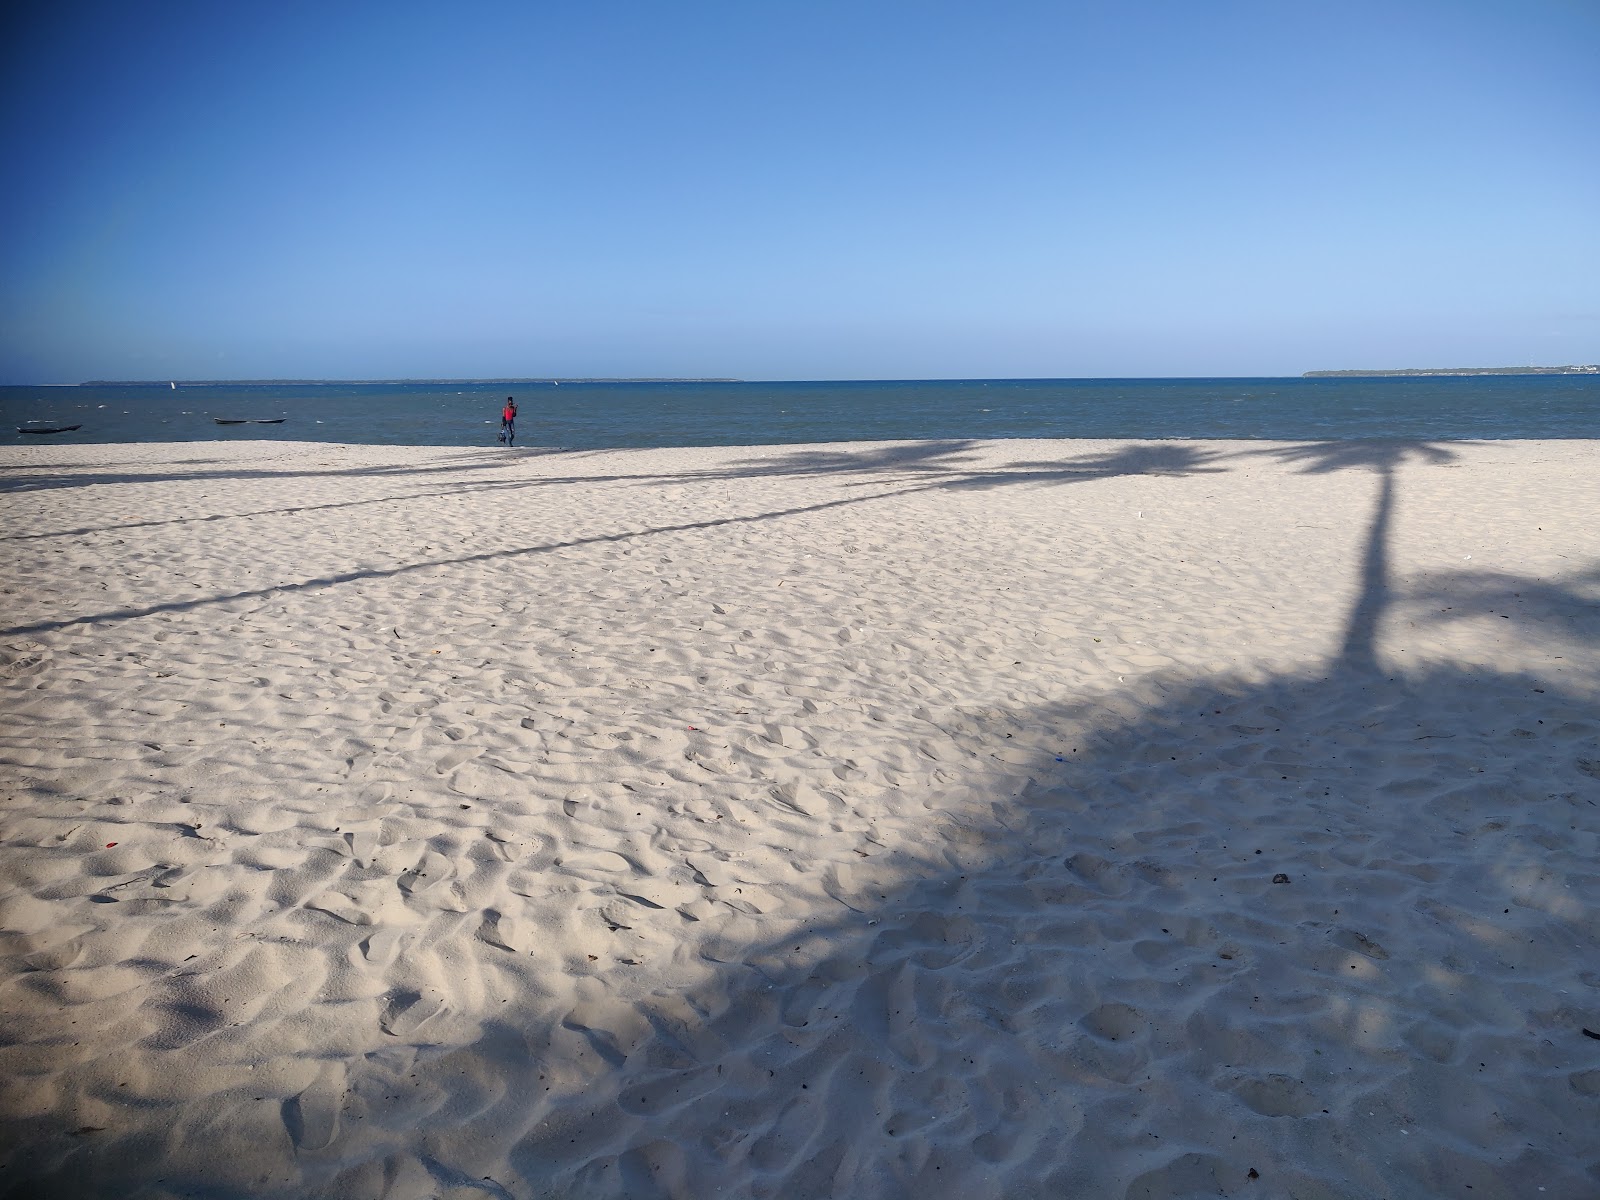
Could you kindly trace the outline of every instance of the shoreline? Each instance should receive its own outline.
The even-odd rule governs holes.
[[[1253,380],[850,382],[846,383],[590,384],[535,388],[520,396],[527,433],[539,445],[584,449],[735,447],[933,439],[955,442],[1065,438],[1071,440],[1346,440],[1369,438],[1534,440],[1600,437],[1600,375]],[[0,388],[9,446],[40,441],[15,431],[31,425],[82,426],[80,432],[57,435],[66,444],[146,444],[217,439],[243,432],[270,440],[492,448],[503,398],[517,385],[353,385],[80,389],[71,393]],[[237,425],[220,434],[215,419],[282,422],[281,426]]]
[[[219,1195],[542,1194],[1139,1195],[1266,1189],[1308,1195],[1586,1195],[1600,1163],[1600,973],[1600,639],[1592,530],[1596,441],[1392,441],[1018,440],[585,451],[225,441],[0,448],[7,609],[0,647],[7,720],[0,904],[0,1096],[7,1180],[89,1196],[215,1188]]]

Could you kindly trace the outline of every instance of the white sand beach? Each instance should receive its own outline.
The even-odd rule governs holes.
[[[1003,441],[583,452],[243,442],[0,448],[0,1195],[94,1197],[667,1197],[1592,1198],[1600,1192],[1600,463],[1595,442],[1325,443]]]

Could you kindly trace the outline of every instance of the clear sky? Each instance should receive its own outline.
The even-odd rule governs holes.
[[[51,382],[91,378],[412,377],[717,375],[759,379],[1297,374],[1319,368],[1592,362],[1600,359],[1600,4],[1592,0],[1261,0],[941,3],[936,0],[525,0],[521,2],[63,2],[9,6],[0,34],[0,382]]]

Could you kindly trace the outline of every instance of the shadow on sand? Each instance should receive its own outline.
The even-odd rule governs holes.
[[[1034,709],[968,715],[994,746],[1013,729],[1035,729],[1047,749],[1023,767],[992,763],[989,814],[949,823],[941,859],[895,854],[876,878],[893,880],[840,915],[746,950],[690,996],[662,998],[637,1026],[534,1034],[507,1025],[487,1033],[512,1075],[545,1071],[588,1041],[628,1065],[523,1121],[506,1195],[708,1196],[727,1178],[753,1178],[768,1196],[1083,1196],[1159,1200],[1218,1195],[1588,1197],[1600,1190],[1600,1045],[1583,1030],[1600,1028],[1600,883],[1592,861],[1600,828],[1600,719],[1592,696],[1538,677],[1440,665],[1408,675],[1385,662],[1379,633],[1396,597],[1386,549],[1402,463],[1447,463],[1452,452],[1435,444],[1336,444],[1267,450],[1312,472],[1361,469],[1377,475],[1378,491],[1339,655],[1319,670],[1288,677],[1147,679],[1140,696],[1082,697]],[[1540,595],[1590,651],[1600,640],[1593,602],[1581,587],[1478,575],[1437,582],[1427,601],[1456,600],[1438,619],[1512,591]]]
[[[356,1088],[364,1116],[360,1155],[307,1156],[308,1187],[320,1195],[379,1194],[401,1158],[420,1159],[441,1194],[497,1196],[708,1197],[733,1177],[770,1196],[1370,1197],[1589,1197],[1600,1191],[1600,1044],[1581,1031],[1600,1028],[1600,891],[1592,859],[1600,826],[1600,724],[1593,697],[1541,678],[1442,665],[1406,675],[1383,656],[1383,622],[1397,600],[1387,558],[1400,464],[1448,460],[1437,444],[1334,444],[1264,450],[1313,471],[1366,469],[1379,489],[1339,654],[1317,671],[1275,679],[1148,677],[1137,696],[1074,697],[1033,709],[970,714],[973,784],[991,792],[989,810],[951,821],[942,856],[923,860],[888,849],[877,893],[844,896],[836,913],[727,957],[689,994],[648,998],[632,1027],[492,1019],[474,1048],[418,1046],[433,1070],[463,1053],[488,1073],[460,1084],[450,1111],[418,1114],[386,1102],[384,1078]],[[808,451],[748,465],[750,473],[903,472],[894,489],[996,486],[1222,468],[1205,454],[1163,447],[1066,463],[1019,463],[1002,472],[966,472],[958,443],[884,452],[871,462]],[[1589,571],[1572,586],[1483,574],[1436,581],[1426,598],[1442,620],[1518,591],[1563,614],[1562,635],[1597,644]],[[146,1178],[156,1162],[136,1147],[106,1148],[98,1167],[78,1158],[52,1177],[95,1187],[108,1163]],[[1033,762],[985,761],[980,747],[1003,728],[1036,730]],[[877,494],[729,519],[755,521],[873,500]],[[545,1076],[583,1084],[540,1091]],[[575,1066],[581,1053],[613,1069]]]
[[[290,515],[417,499],[462,496],[491,490],[503,494],[575,483],[616,483],[640,486],[820,474],[834,476],[869,475],[878,490],[810,504],[652,527],[614,531],[583,538],[416,561],[389,568],[353,570],[215,595],[73,616],[0,628],[0,636],[37,634],[74,626],[188,612],[217,605],[372,580],[391,579],[422,571],[475,566],[580,547],[777,520],[935,490],[1086,482],[1136,474],[1183,475],[1221,471],[1217,452],[1184,445],[1132,446],[1108,453],[1049,462],[1016,463],[1001,469],[971,470],[965,466],[977,444],[933,442],[866,450],[818,453],[802,452],[745,460],[726,468],[665,474],[562,475],[508,480],[468,478],[447,489],[336,503],[127,523],[66,531],[16,534],[0,541],[71,537],[162,525],[208,523],[268,515]],[[459,471],[460,466],[434,463],[418,467],[355,468],[325,473],[364,477]],[[161,475],[105,478],[91,475],[75,484],[53,483],[47,486],[86,486],[107,482],[132,483],[186,479],[190,476]],[[317,472],[245,472],[216,473],[192,478],[244,478],[325,474]],[[451,455],[450,464],[464,458],[476,464],[475,455]]]
[[[1407,676],[1384,662],[1379,631],[1396,597],[1387,557],[1401,464],[1448,462],[1449,448],[1418,443],[1333,444],[1268,450],[1312,472],[1360,469],[1377,475],[1378,490],[1340,653],[1320,671],[1268,680],[1171,678],[1149,682],[1139,705],[1113,695],[971,718],[992,732],[1030,726],[1061,752],[996,771],[989,819],[951,826],[943,861],[899,858],[883,873],[900,881],[854,911],[745,952],[690,998],[672,998],[635,1030],[583,1030],[636,1068],[551,1107],[553,1137],[530,1125],[514,1152],[511,1194],[710,1195],[727,1174],[767,1181],[770,1196],[941,1195],[1175,1197],[1251,1194],[1254,1170],[1270,1194],[1309,1197],[1542,1194],[1575,1198],[1600,1188],[1600,1125],[1592,1122],[1600,1047],[1581,1031],[1600,1022],[1600,889],[1590,858],[1600,826],[1600,727],[1591,696],[1570,694],[1549,680],[1444,666]],[[489,1035],[535,1073],[579,1042],[505,1027]],[[1471,594],[1488,595],[1514,581],[1474,580]]]

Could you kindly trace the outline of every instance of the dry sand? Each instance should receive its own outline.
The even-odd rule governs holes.
[[[0,449],[3,735],[0,843],[0,1192],[70,1196],[589,1197],[1592,1197],[1600,1193],[1600,502],[1595,443],[1142,443],[1016,441],[569,453],[245,443]]]

